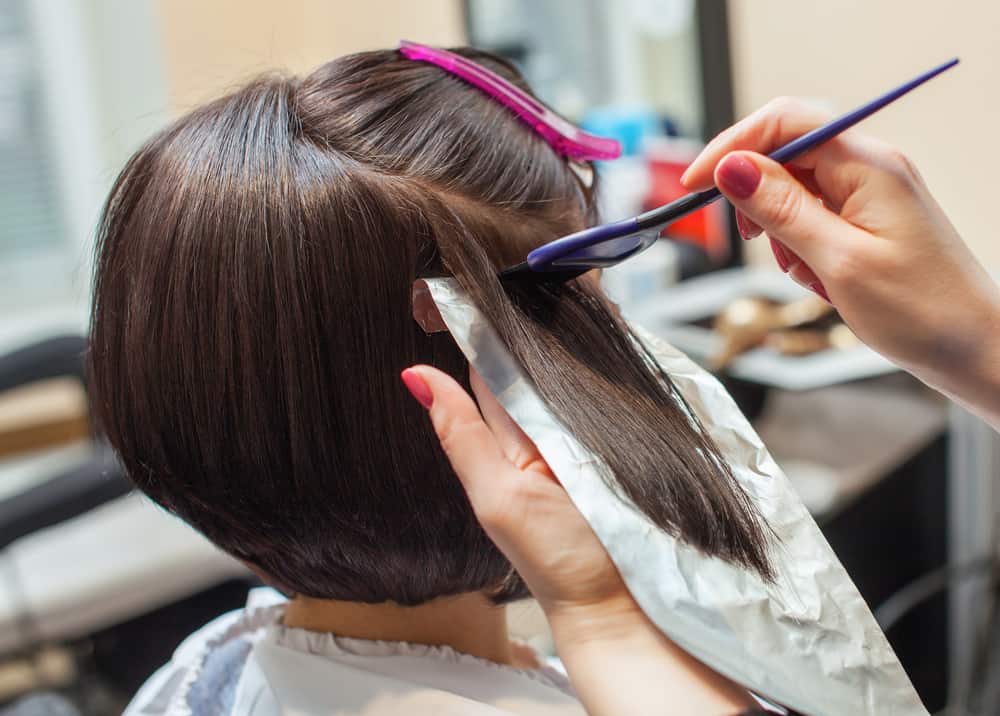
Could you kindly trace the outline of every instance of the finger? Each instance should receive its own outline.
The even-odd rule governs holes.
[[[838,213],[840,208],[832,201],[823,197],[822,191],[818,184],[814,170],[788,165],[784,165],[785,170],[808,191],[833,212]],[[771,241],[771,247],[776,259],[783,270],[787,272],[789,265],[795,261],[801,261],[793,252],[778,241],[776,242],[772,236]],[[748,218],[744,220],[751,223]],[[784,264],[781,259],[785,259]]]
[[[822,267],[837,258],[850,243],[863,239],[865,235],[858,229],[825,207],[783,167],[766,157],[748,152],[736,152],[726,156],[716,169],[716,183],[733,205],[772,237],[776,237],[822,275]]]
[[[726,130],[710,141],[681,177],[681,183],[691,191],[709,188],[713,182],[713,171],[721,159],[732,151],[745,150],[766,154],[824,124],[830,120],[830,115],[798,101],[783,98],[774,100]],[[804,154],[800,163],[809,164]]]
[[[793,263],[788,272],[788,276],[801,286],[815,293],[828,302],[833,304],[822,281],[811,268],[804,262],[800,262]]]
[[[485,422],[471,396],[450,376],[430,366],[414,366],[403,371],[401,377],[412,394],[427,409],[437,436],[455,472],[462,483],[477,514],[490,507],[489,502],[496,492],[495,487],[497,480],[513,469],[505,457],[495,437]]]
[[[793,177],[811,193],[817,196],[821,196],[822,192],[816,181],[814,170],[796,166],[784,165],[789,174]]]
[[[537,472],[554,479],[554,475],[532,441],[510,416],[489,389],[476,371],[470,367],[470,383],[479,405],[479,409],[488,427],[493,434],[506,458],[516,469]]]
[[[794,264],[802,262],[800,257],[779,241],[772,237],[768,237],[774,257],[781,271],[787,273]]]
[[[822,187],[815,170],[792,165],[784,165],[786,170],[801,184],[830,210],[838,215],[841,211],[844,198],[853,190],[854,184],[841,182],[828,183],[828,187]]]
[[[823,283],[811,268],[796,254],[777,239],[769,237],[771,248],[777,262],[782,271],[786,273],[798,284],[812,291],[832,305],[832,302]]]
[[[758,225],[748,218],[741,212],[736,210],[736,221],[738,232],[744,240],[751,240],[762,233],[762,229]]]

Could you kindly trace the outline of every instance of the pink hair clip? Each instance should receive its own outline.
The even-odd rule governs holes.
[[[478,88],[513,111],[517,116],[545,139],[558,154],[580,161],[614,159],[621,155],[621,145],[617,140],[595,136],[580,129],[525,92],[490,70],[455,53],[403,40],[400,44],[399,52],[408,59],[427,62],[437,66]]]

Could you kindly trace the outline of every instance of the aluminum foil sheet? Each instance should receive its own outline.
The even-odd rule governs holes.
[[[453,279],[433,279],[426,282],[449,332],[500,402],[536,445],[610,555],[641,608],[669,638],[703,662],[766,699],[806,714],[836,716],[928,714],[865,602],[788,481],[737,406],[717,380],[677,350],[638,327],[633,326],[706,427],[741,484],[777,535],[771,554],[778,576],[774,583],[767,584],[754,573],[703,554],[661,531],[633,506],[613,493],[595,470],[598,460],[558,423],[478,309],[465,296]]]

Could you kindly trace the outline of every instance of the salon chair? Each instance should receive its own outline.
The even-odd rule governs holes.
[[[62,336],[40,341],[0,357],[0,545],[0,661],[29,653],[43,644],[61,644],[87,656],[89,671],[96,671],[120,693],[128,695],[166,659],[186,635],[220,613],[241,606],[254,579],[242,565],[216,549],[197,533],[132,490],[110,446],[92,439],[86,407],[84,365],[85,340],[77,336]],[[49,474],[42,471],[26,484],[9,482],[18,462],[43,461],[62,452],[76,459]]]
[[[78,336],[60,336],[38,342],[0,357],[0,459],[59,445],[89,439],[85,398],[75,398],[71,394],[75,390],[85,396],[83,356],[86,348],[85,340]],[[21,537],[70,519],[129,492],[130,488],[110,448],[98,442],[80,462],[19,490],[0,499],[0,551]]]
[[[69,443],[89,441],[83,358],[86,347],[85,339],[78,336],[58,336],[35,343],[0,357],[0,458],[8,458]],[[21,537],[85,513],[97,506],[128,493],[130,488],[110,448],[98,442],[75,464],[44,477],[11,494],[0,486],[0,551]]]

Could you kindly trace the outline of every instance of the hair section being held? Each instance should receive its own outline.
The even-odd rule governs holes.
[[[659,527],[705,553],[749,568],[768,580],[773,576],[768,553],[771,534],[721,454],[674,385],[605,297],[593,275],[561,283],[518,279],[500,281],[490,247],[541,243],[557,236],[546,236],[546,227],[497,215],[484,221],[483,213],[461,216],[464,204],[451,203],[452,221],[436,237],[446,266],[484,314],[521,366],[550,410],[585,447],[603,459],[603,475],[611,487],[634,504]]]

